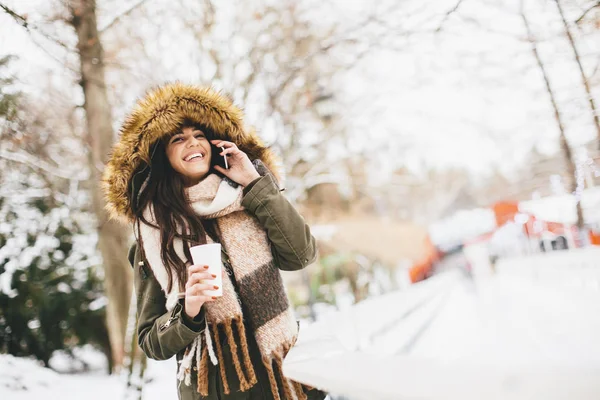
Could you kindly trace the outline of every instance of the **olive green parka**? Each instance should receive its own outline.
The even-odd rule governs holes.
[[[135,270],[134,279],[137,302],[137,329],[140,347],[149,358],[163,361],[174,356],[180,361],[186,347],[194,338],[202,333],[205,326],[203,309],[194,320],[189,319],[183,311],[183,303],[178,303],[172,311],[167,312],[165,305],[165,295],[151,271],[141,259],[141,253],[135,244],[130,251],[130,260]],[[248,212],[255,216],[265,229],[272,246],[272,252],[275,263],[282,271],[297,271],[304,268],[315,260],[317,253],[315,240],[303,218],[282,194],[272,176],[267,175],[256,180],[246,188],[242,204]],[[192,386],[176,381],[180,400],[216,399],[229,400],[268,400],[274,398],[270,388],[267,373],[261,361],[261,357],[253,335],[248,335],[250,355],[259,382],[247,392],[239,391],[240,384],[234,369],[229,346],[224,335],[221,342],[230,389],[230,395],[225,394],[218,367],[209,362],[209,397],[204,397],[197,393],[196,376],[196,367],[192,373]],[[323,399],[326,395],[316,389],[307,393],[309,400]],[[222,253],[223,264],[227,269],[230,265],[225,249]],[[246,332],[252,332],[252,328],[246,324]]]
[[[184,121],[193,121],[207,127],[217,139],[231,141],[254,162],[261,176],[244,188],[242,206],[257,219],[267,233],[275,265],[281,270],[296,271],[303,269],[317,258],[317,250],[315,240],[303,218],[284,196],[279,187],[280,173],[275,155],[252,130],[244,126],[241,110],[234,105],[229,98],[209,88],[173,83],[152,90],[136,104],[122,126],[119,139],[113,149],[104,172],[103,181],[108,211],[111,217],[130,224],[135,221],[132,204],[149,173],[153,149],[156,142],[179,129]],[[137,300],[137,329],[140,347],[149,358],[163,361],[175,356],[180,361],[186,348],[205,328],[204,309],[193,319],[188,318],[183,309],[183,302],[177,304],[171,311],[167,311],[165,295],[148,264],[144,261],[139,247],[135,243],[129,251],[129,259],[134,269],[134,281]],[[221,343],[230,393],[226,395],[217,366],[209,363],[209,397],[203,397],[197,392],[196,371],[192,371],[192,386],[176,380],[176,370],[173,371],[173,382],[178,385],[179,398],[187,400],[208,399],[212,400],[273,399],[270,383],[255,340],[253,327],[245,321],[249,352],[259,382],[247,392],[240,392],[229,345],[225,339]],[[307,392],[308,400],[324,399],[324,393],[314,389]],[[222,253],[223,266],[231,270],[231,265],[225,248]],[[236,289],[235,276],[229,271]],[[244,314],[248,315],[242,304]]]

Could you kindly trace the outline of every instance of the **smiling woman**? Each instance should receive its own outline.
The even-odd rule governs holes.
[[[280,192],[274,155],[255,135],[244,129],[241,111],[228,99],[209,89],[173,83],[154,90],[139,102],[125,123],[106,169],[104,178],[109,209],[114,217],[127,220],[134,225],[137,242],[130,251],[130,260],[135,269],[134,279],[137,295],[139,345],[148,357],[161,360],[177,356],[178,362],[179,398],[189,400],[283,400],[321,400],[325,393],[286,378],[282,368],[283,359],[297,340],[298,326],[284,289],[279,269],[291,271],[304,268],[316,259],[316,243],[306,222]],[[207,270],[207,260],[193,266],[190,247],[220,242],[222,269],[226,271],[219,288]],[[212,297],[211,290],[222,289],[222,297]],[[218,164],[226,157],[228,168]]]
[[[184,178],[186,186],[191,186],[200,182],[207,174],[211,167],[212,151],[211,145],[208,138],[208,129],[194,124],[190,121],[184,121],[182,128],[169,138],[165,138],[166,144],[166,154],[170,164],[174,171],[178,173]]]

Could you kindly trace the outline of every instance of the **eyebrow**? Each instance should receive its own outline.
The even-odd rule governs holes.
[[[198,128],[193,128],[193,132],[199,132],[206,136],[206,134],[202,129]],[[181,136],[185,134],[182,132],[175,132],[171,137],[171,139],[175,137]]]

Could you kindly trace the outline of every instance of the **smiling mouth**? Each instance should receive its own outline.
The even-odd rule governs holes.
[[[193,161],[194,160],[203,159],[204,157],[202,153],[193,153],[184,158],[184,161],[189,162]]]

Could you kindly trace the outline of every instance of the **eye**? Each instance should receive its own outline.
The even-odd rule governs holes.
[[[181,137],[176,137],[172,139],[171,142],[172,143],[174,143],[179,142],[183,140]]]
[[[205,138],[205,137],[204,133],[198,133],[194,136],[198,139],[203,138]]]

